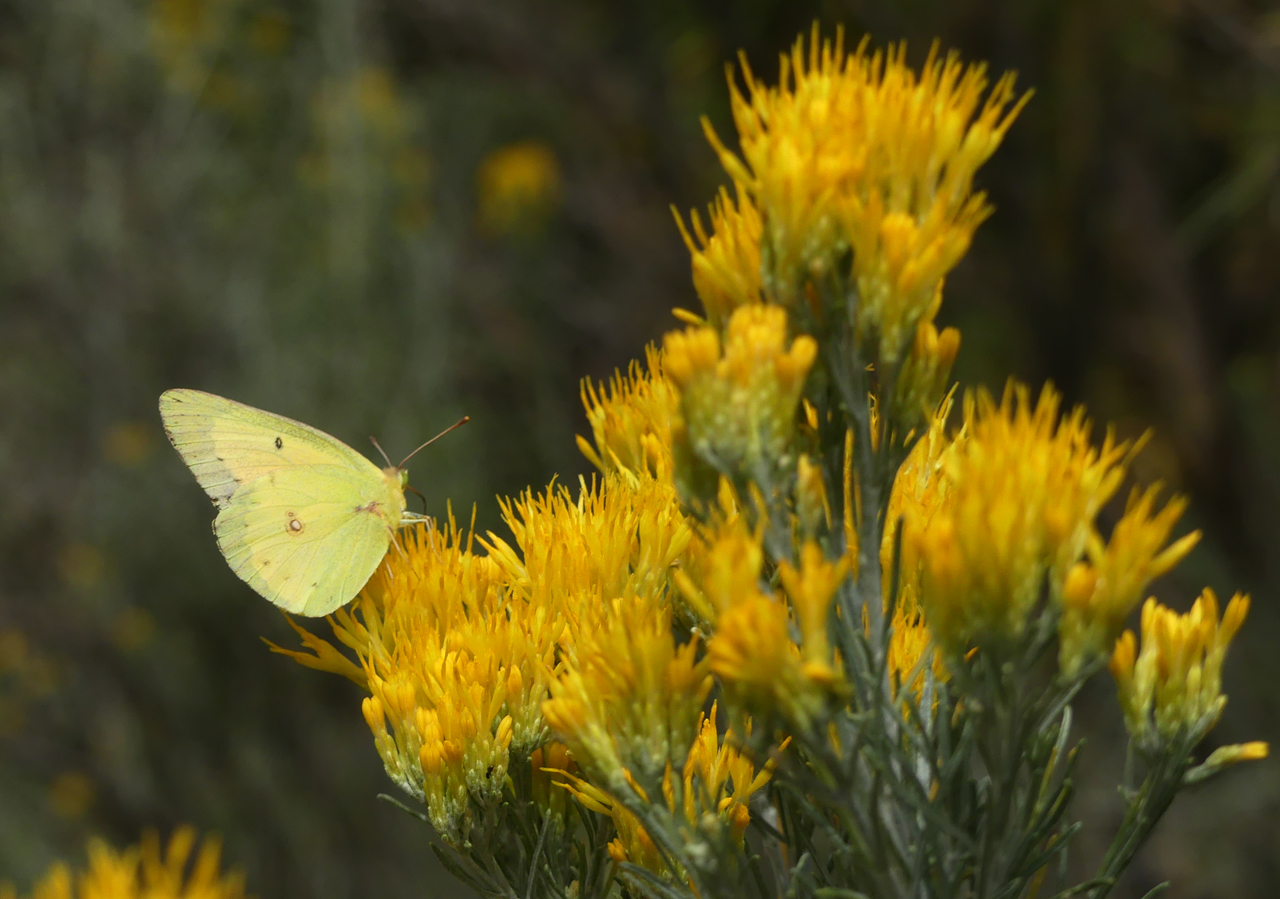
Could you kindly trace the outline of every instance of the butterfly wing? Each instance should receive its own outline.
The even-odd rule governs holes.
[[[300,422],[214,395],[190,389],[171,389],[162,394],[159,405],[165,428],[170,440],[203,488],[219,509],[227,505],[238,488],[288,466],[334,465],[352,469],[364,479],[382,481],[381,472],[372,462],[334,437]]]
[[[269,601],[287,611],[307,616],[324,616],[351,600],[362,588],[386,554],[393,534],[386,515],[389,509],[398,523],[400,512],[391,488],[376,470],[370,479],[340,465],[305,465],[278,469],[237,490],[218,514],[214,527],[220,550],[235,573]]]

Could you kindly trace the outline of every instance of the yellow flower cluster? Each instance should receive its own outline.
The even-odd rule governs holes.
[[[444,838],[461,843],[469,826],[470,799],[485,807],[500,798],[512,749],[527,755],[542,742],[544,730],[538,710],[563,625],[547,617],[505,615],[508,578],[493,558],[475,554],[452,520],[444,530],[420,528],[404,534],[351,609],[340,610],[331,620],[336,638],[358,655],[358,668],[330,644],[298,628],[310,653],[287,653],[302,663],[347,675],[369,691],[362,708],[389,776],[399,787],[426,804],[433,823]]]
[[[195,854],[197,837],[193,829],[184,826],[174,832],[167,847],[163,850],[156,832],[145,832],[140,845],[119,853],[99,839],[91,840],[88,847],[88,866],[83,872],[75,873],[64,863],[56,863],[33,889],[30,899],[245,899],[244,875],[238,872],[222,874],[220,863],[221,844],[216,839],[207,839]],[[12,886],[0,885],[0,899],[18,899]]]
[[[804,334],[788,342],[787,312],[779,306],[750,305],[737,308],[730,317],[724,339],[715,327],[697,326],[667,334],[664,343],[664,369],[681,393],[681,417],[672,432],[677,452],[686,447],[699,462],[723,473],[763,463],[777,463],[787,453],[795,428],[796,414],[805,380],[818,352],[816,341]],[[677,455],[678,477],[681,458]]]
[[[1227,605],[1220,621],[1217,596],[1207,588],[1186,615],[1180,615],[1149,598],[1143,606],[1141,619],[1142,649],[1138,654],[1135,634],[1127,629],[1116,643],[1110,666],[1116,681],[1127,728],[1140,748],[1148,752],[1184,741],[1196,742],[1216,724],[1227,701],[1221,692],[1221,670],[1228,646],[1247,617],[1249,597],[1237,594]],[[1265,744],[1255,744],[1250,757],[1258,757],[1259,746],[1265,756]]]
[[[708,815],[739,849],[750,820],[749,799],[768,782],[776,764],[768,761],[757,773],[756,766],[720,734],[716,725],[717,711],[714,703],[709,715],[701,715],[696,726],[697,737],[689,748],[683,764],[677,769],[670,766],[664,772],[661,789],[668,811],[674,816],[679,816],[689,831],[713,837],[721,834],[706,834]],[[585,806],[611,818],[618,835],[609,845],[610,856],[617,862],[631,862],[656,873],[681,874],[667,870],[658,847],[636,816],[610,795],[581,778],[569,774],[565,787]],[[643,789],[634,785],[642,802],[651,801]],[[675,789],[677,775],[683,786],[678,800]]]
[[[1069,677],[1108,653],[1122,623],[1151,579],[1172,567],[1193,547],[1197,534],[1163,547],[1183,505],[1176,499],[1154,515],[1155,489],[1133,501],[1105,544],[1096,529],[1097,513],[1122,483],[1134,447],[1106,436],[1100,448],[1090,444],[1090,425],[1080,409],[1059,418],[1059,397],[1047,387],[1034,407],[1025,388],[1011,385],[998,405],[985,391],[966,396],[963,429],[947,447],[933,430],[900,475],[914,481],[913,489],[902,491],[898,510],[904,519],[903,582],[906,592],[917,590],[934,634],[950,656],[962,655],[975,646],[1000,647],[1019,639],[1047,584],[1048,600],[1063,606],[1061,667]]]
[[[452,845],[463,845],[474,822],[472,808],[491,808],[501,800],[510,764],[526,765],[551,734],[542,709],[553,687],[559,691],[595,670],[585,661],[579,669],[564,660],[606,658],[616,663],[615,650],[644,633],[671,641],[669,622],[663,635],[655,632],[668,586],[668,572],[688,546],[691,533],[669,483],[614,475],[592,485],[583,484],[576,499],[563,489],[525,495],[502,506],[516,546],[492,534],[481,541],[488,554],[479,554],[451,519],[443,529],[420,528],[403,535],[354,604],[330,618],[338,642],[356,653],[357,665],[329,642],[298,628],[307,652],[282,651],[309,666],[346,675],[369,691],[363,710],[390,778],[409,794],[426,803],[434,827]],[[566,742],[581,749],[590,740],[569,726],[563,714],[554,723],[564,726]],[[628,761],[643,748],[626,742],[642,725],[621,735]],[[630,633],[615,632],[616,614],[636,625]],[[700,704],[688,716],[686,743],[690,741]],[[597,706],[608,701],[592,691],[587,698]],[[654,685],[646,680],[635,688],[648,691]],[[681,648],[681,658],[692,658],[692,649]],[[603,690],[608,684],[592,682],[591,690]],[[602,643],[611,632],[615,646]]]
[[[1014,103],[1013,75],[1004,75],[989,93],[984,65],[963,65],[954,53],[940,59],[936,45],[919,75],[905,64],[905,46],[869,53],[866,40],[847,54],[839,31],[834,42],[820,39],[816,25],[806,48],[802,38],[783,59],[776,88],[757,81],[742,58],[745,95],[731,82],[731,100],[742,156],[730,152],[706,122],[704,127],[728,174],[752,203],[731,211],[722,203],[716,229],[695,254],[695,270],[703,274],[699,295],[719,308],[723,298],[744,296],[739,286],[751,283],[748,275],[722,263],[761,259],[764,291],[781,302],[792,302],[803,279],[826,271],[846,248],[853,251],[853,277],[859,293],[859,330],[877,336],[881,360],[897,361],[923,321],[931,321],[938,308],[942,280],[967,250],[975,229],[990,212],[984,193],[973,193],[974,173],[993,153],[1028,96]],[[758,229],[762,251],[754,254],[737,248]],[[757,229],[744,223],[758,209],[762,223]]]

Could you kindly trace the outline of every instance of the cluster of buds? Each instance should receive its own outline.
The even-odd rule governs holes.
[[[1238,594],[1231,599],[1219,621],[1219,605],[1213,590],[1206,589],[1186,615],[1181,615],[1148,598],[1142,609],[1140,653],[1133,631],[1126,630],[1116,644],[1110,661],[1127,727],[1138,749],[1151,756],[1169,747],[1184,752],[1215,726],[1227,701],[1221,690],[1221,671],[1228,646],[1247,617],[1249,598]]]

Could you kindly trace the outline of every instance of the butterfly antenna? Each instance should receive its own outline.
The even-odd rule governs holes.
[[[470,421],[470,416],[464,416],[458,421],[421,445],[405,457],[398,467],[403,467],[407,461],[420,451],[442,437]]]
[[[392,464],[389,458],[374,436],[370,436],[370,440],[386,462],[388,467],[392,467]]]

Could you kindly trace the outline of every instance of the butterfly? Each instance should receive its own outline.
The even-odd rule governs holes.
[[[358,594],[388,552],[397,527],[430,520],[406,509],[407,472],[403,466],[414,453],[470,419],[466,417],[414,451],[399,464],[380,469],[345,443],[306,424],[208,393],[190,389],[171,389],[160,395],[159,410],[170,441],[219,511],[213,526],[219,549],[233,571],[259,594],[285,611],[305,616],[324,616],[345,604]]]

